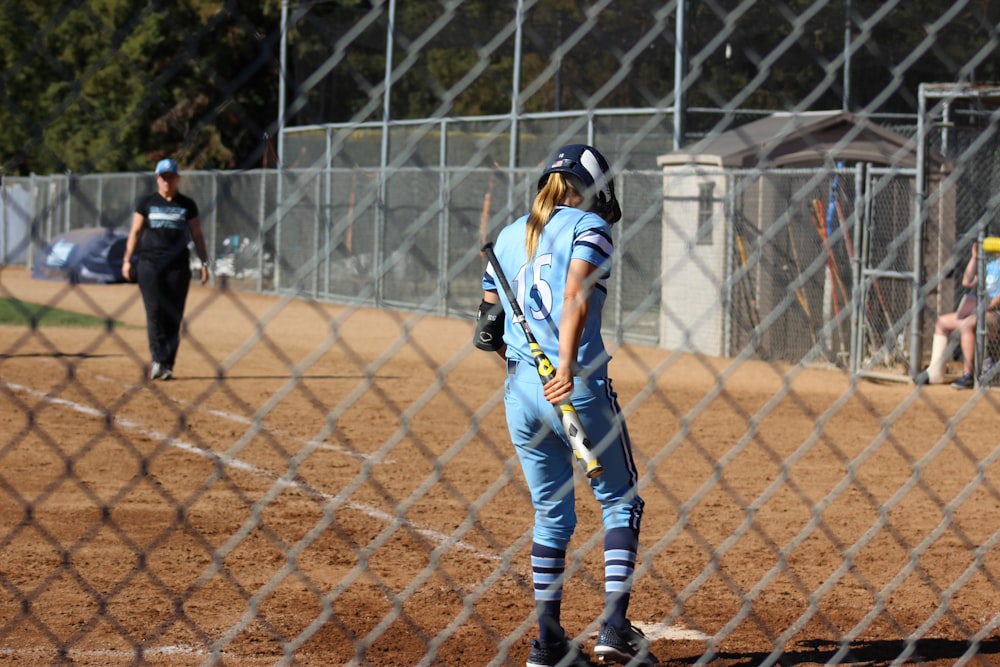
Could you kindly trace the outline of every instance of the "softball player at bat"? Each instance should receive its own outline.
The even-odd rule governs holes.
[[[574,506],[574,457],[554,407],[570,397],[603,467],[603,474],[588,480],[603,513],[605,567],[605,604],[595,651],[599,658],[634,664],[656,664],[645,638],[629,621],[627,615],[644,503],[637,492],[637,473],[627,429],[608,375],[608,355],[601,334],[601,315],[606,295],[613,246],[610,226],[622,217],[607,160],[593,147],[578,144],[562,147],[544,170],[531,211],[501,231],[494,246],[500,268],[509,281],[534,336],[556,366],[555,378],[543,385],[523,331],[513,319],[512,310],[490,264],[483,277],[484,294],[477,319],[475,346],[497,352],[506,358],[505,406],[508,426],[535,508],[531,559],[539,637],[532,641],[526,666],[588,665],[587,655],[566,637],[560,618],[567,549],[577,521]]]

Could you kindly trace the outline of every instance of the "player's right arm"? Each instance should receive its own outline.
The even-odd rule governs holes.
[[[128,280],[132,280],[131,271],[131,260],[135,252],[146,224],[146,217],[139,212],[135,212],[133,216],[133,220],[123,257],[122,273],[124,278]]]
[[[593,289],[593,273],[599,267],[580,259],[572,259],[567,274],[559,330],[559,360],[554,378],[543,387],[544,397],[550,402],[556,405],[568,400],[572,395],[574,387],[573,376],[577,363],[583,330],[588,318],[591,293]]]

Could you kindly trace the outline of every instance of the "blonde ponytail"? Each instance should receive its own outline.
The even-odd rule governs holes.
[[[526,230],[525,245],[529,260],[533,258],[537,249],[540,236],[543,228],[554,213],[557,206],[562,204],[568,192],[572,188],[562,173],[552,173],[536,196],[528,217]]]

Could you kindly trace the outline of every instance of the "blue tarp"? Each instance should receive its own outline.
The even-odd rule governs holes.
[[[52,280],[64,280],[73,283],[116,283],[125,282],[121,274],[122,261],[128,233],[108,228],[86,228],[68,231],[52,239],[36,255],[32,269],[32,278]]]

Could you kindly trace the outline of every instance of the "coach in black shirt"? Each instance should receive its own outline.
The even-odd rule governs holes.
[[[173,368],[179,345],[180,329],[191,278],[191,271],[188,244],[192,240],[202,264],[200,272],[201,283],[205,284],[209,277],[205,242],[202,234],[197,204],[192,199],[178,192],[178,164],[172,159],[163,159],[156,165],[157,191],[140,200],[135,212],[123,259],[122,273],[126,279],[138,281],[146,312],[148,339],[152,362],[149,378],[167,380],[173,378]]]

